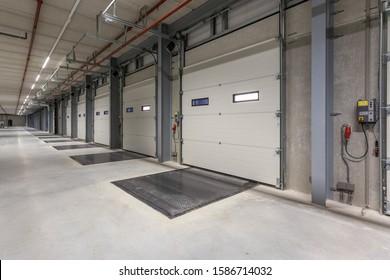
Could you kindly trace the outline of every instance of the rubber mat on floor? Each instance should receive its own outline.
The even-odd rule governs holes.
[[[82,165],[87,165],[103,163],[120,161],[127,160],[131,160],[135,159],[146,158],[147,156],[129,152],[123,151],[119,151],[121,152],[113,152],[105,153],[93,154],[81,155],[73,156],[69,157],[76,161]]]
[[[94,148],[101,147],[101,146],[93,144],[80,144],[76,145],[66,145],[54,146],[52,147],[58,150],[66,150],[77,149],[90,148]]]
[[[167,172],[112,182],[115,185],[171,219],[214,202],[231,196],[246,190],[255,186],[256,183],[246,180],[202,170],[194,168],[186,169]]]
[[[48,143],[54,143],[69,142],[76,142],[79,140],[67,139],[62,139],[60,140],[47,140],[43,142]]]

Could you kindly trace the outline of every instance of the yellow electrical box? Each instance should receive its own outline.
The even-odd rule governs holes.
[[[357,103],[357,119],[359,123],[375,123],[377,119],[376,114],[376,99],[371,99],[373,100],[358,100]]]
[[[367,100],[358,100],[358,107],[365,106],[369,106],[369,101]]]

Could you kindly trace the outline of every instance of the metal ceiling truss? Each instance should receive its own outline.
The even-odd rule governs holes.
[[[146,27],[146,17],[161,6],[167,0],[161,0],[147,11],[141,11],[139,19],[134,23],[120,18],[116,16],[116,0],[113,0],[104,11],[97,16],[97,34],[87,33],[86,32],[66,56],[66,61],[67,65],[58,67],[46,83],[43,89],[39,91],[39,97],[43,97],[47,99],[56,99],[56,96],[61,96],[69,94],[65,90],[70,86],[85,87],[85,81],[78,81],[87,74],[92,73],[99,75],[108,75],[99,70],[92,71],[96,68],[114,70],[109,66],[102,64],[115,54],[126,47],[132,48],[140,52],[156,53],[142,45],[140,46],[131,43],[146,33],[150,33],[159,37],[172,40],[169,35],[164,34],[154,28],[165,19],[192,1],[188,0],[183,1],[169,12],[158,19],[153,23]],[[101,50],[93,53],[92,58],[87,58],[86,61],[76,59],[76,48],[85,37],[89,37],[109,42],[110,44],[105,47]],[[114,39],[108,37],[100,34],[100,27],[102,17],[108,22],[113,22],[124,25],[124,31]],[[113,44],[120,45],[119,47],[103,58],[97,61],[97,57],[109,48]],[[70,70],[74,71],[66,78],[58,78],[58,69]],[[127,39],[127,33],[134,28],[141,30],[129,39]],[[59,84],[53,89],[48,88],[49,83]],[[68,66],[72,64],[82,64],[81,68]],[[112,7],[112,14],[107,12]],[[82,75],[76,76],[79,71]],[[138,25],[143,22],[145,25]],[[123,40],[118,40],[123,37]]]
[[[126,47],[128,47],[134,41],[157,26],[164,20],[185,6],[193,0],[185,0],[179,4],[169,12],[159,18],[153,23],[136,34],[126,41],[126,42],[96,63],[91,61],[96,59],[97,55],[95,52],[93,59],[89,60],[88,58],[86,62],[75,60],[75,53],[72,54],[74,57],[70,58],[68,54],[67,59],[68,62],[72,62],[83,63],[83,67],[86,65],[91,65],[92,67],[86,70],[83,74],[76,77],[71,81],[64,83],[63,87],[57,91],[61,93],[65,89],[70,86],[76,81],[83,77],[89,72],[94,69],[98,67],[102,68],[102,63],[108,60],[112,57],[117,53]],[[166,1],[160,1],[160,4]],[[154,6],[151,10],[155,10]],[[130,26],[125,30],[129,30]],[[115,17],[116,20],[120,19]],[[57,92],[53,94],[58,94]],[[126,34],[120,35],[122,36]]]
[[[116,17],[116,0],[113,0],[104,11],[97,16],[97,33],[85,33],[72,49],[66,56],[66,60],[67,66],[61,66],[53,73],[52,78],[59,69],[63,69],[76,71],[74,74],[78,72],[86,73],[90,73],[103,74],[99,71],[93,71],[87,67],[90,66],[97,66],[101,68],[111,69],[111,67],[106,65],[101,64],[96,62],[96,58],[99,53],[94,52],[93,56],[90,60],[88,57],[86,61],[78,60],[76,57],[76,48],[82,41],[86,37],[88,37],[108,42],[112,44],[123,45],[126,43],[127,38],[127,32],[133,28],[144,29],[145,27],[138,24],[127,21]],[[124,25],[124,30],[123,34],[124,38],[123,40],[113,39],[104,35],[100,34],[101,18],[104,17],[106,21],[119,23]],[[142,47],[132,44],[128,44],[125,46],[132,48],[145,52],[153,52]],[[62,81],[66,83],[71,83],[73,75],[72,75],[67,79],[57,79],[51,81],[59,84]],[[158,36],[169,38],[169,36],[155,30],[148,30],[148,32],[152,33]],[[73,63],[82,64],[84,65],[81,68],[71,67],[68,65]],[[107,11],[113,6],[113,14],[108,14]],[[143,19],[149,14],[146,12],[142,14]],[[162,3],[166,1],[160,1]]]
[[[125,43],[126,42],[126,38],[125,36],[124,40],[119,40],[113,39],[109,37],[100,34],[90,33],[86,33],[85,35],[88,37],[104,41],[119,45],[121,45]],[[129,43],[128,47],[139,50],[139,51],[148,52],[150,51],[138,45],[130,44]],[[127,26],[125,26],[125,31],[127,28]]]
[[[106,13],[107,14],[102,14],[101,16],[110,22],[113,22],[121,24],[125,26],[130,27],[136,28],[142,30],[140,31],[145,30],[146,27],[128,21],[117,17],[113,15]],[[154,29],[150,29],[146,32],[152,33],[152,34],[162,38],[169,39],[170,39],[170,36],[166,34],[164,34]],[[100,32],[100,30],[98,30],[98,35]]]
[[[67,65],[68,66],[60,66],[61,69],[73,71],[88,72],[86,71],[88,70],[80,70],[80,69],[75,67],[71,67]],[[89,73],[95,73],[100,74],[103,72],[97,71],[88,71]]]

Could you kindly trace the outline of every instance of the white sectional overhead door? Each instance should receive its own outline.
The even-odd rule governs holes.
[[[183,157],[184,163],[277,186],[280,175],[280,162],[278,151],[280,144],[280,130],[278,112],[280,108],[280,84],[278,78],[280,70],[278,41],[271,40],[241,50],[186,67],[183,82],[184,91],[183,100]]]
[[[70,103],[71,103],[69,99],[68,104],[66,108],[66,134],[67,136],[71,136],[71,107]]]
[[[107,85],[97,89],[94,105],[94,142],[98,143],[109,146],[110,123],[109,110],[109,86]]]
[[[80,139],[85,140],[86,138],[86,120],[85,115],[86,107],[85,94],[79,96],[78,109],[77,122],[78,120],[77,129],[77,138]]]
[[[123,90],[123,149],[155,157],[156,155],[156,122],[155,118],[156,114],[156,107],[155,96],[156,88],[155,79],[153,78],[132,85],[126,86]]]

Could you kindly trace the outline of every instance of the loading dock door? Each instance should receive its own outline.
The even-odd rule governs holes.
[[[123,149],[151,156],[155,157],[156,155],[156,105],[155,98],[156,88],[155,79],[151,78],[135,84],[124,87],[123,92]]]
[[[109,114],[110,114],[109,109],[109,86],[107,85],[97,89],[94,106],[94,142],[105,145],[109,146],[110,119]]]
[[[85,115],[86,107],[85,94],[80,96],[79,96],[77,121],[78,121],[77,128],[77,135],[78,139],[86,140],[86,120]]]
[[[68,101],[68,104],[66,108],[66,134],[67,136],[71,136],[71,107],[70,103],[72,102]]]
[[[189,66],[185,68],[183,84],[184,89],[183,102],[183,160],[185,164],[196,166],[273,185],[278,185],[280,176],[280,159],[278,153],[280,145],[280,130],[278,112],[280,108],[280,85],[278,76],[280,72],[279,45],[276,40],[271,40],[241,50]]]

